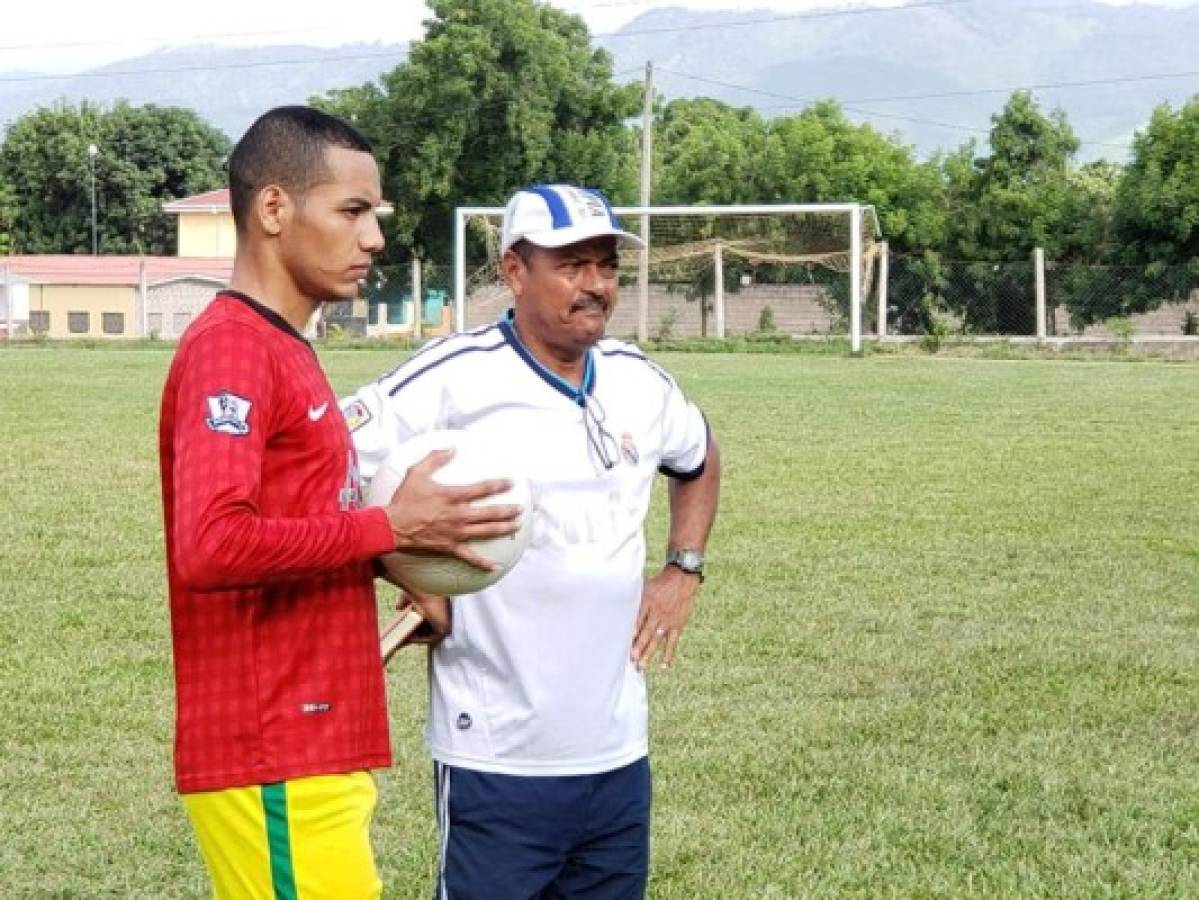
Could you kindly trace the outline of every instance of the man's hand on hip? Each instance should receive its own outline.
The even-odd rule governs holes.
[[[700,583],[700,577],[685,572],[675,566],[666,566],[661,572],[645,581],[634,635],[631,658],[643,672],[661,648],[661,668],[669,668],[673,661],[679,639],[691,616]]]

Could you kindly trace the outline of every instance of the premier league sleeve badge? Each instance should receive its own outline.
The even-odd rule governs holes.
[[[215,432],[237,436],[247,435],[250,431],[248,420],[252,404],[251,402],[230,392],[225,391],[207,398],[208,414],[206,421],[208,428]]]

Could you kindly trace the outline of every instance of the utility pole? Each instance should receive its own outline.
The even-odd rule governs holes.
[[[413,300],[413,310],[412,329],[411,333],[413,341],[418,341],[422,338],[423,313],[422,261],[419,256],[413,255],[412,259],[411,280],[411,292]]]
[[[647,61],[645,69],[642,128],[640,202],[641,207],[649,207],[651,202],[653,116],[653,61]],[[639,292],[637,337],[640,342],[645,342],[648,338],[650,217],[643,212],[641,218],[641,236],[646,248],[641,252],[639,266]]]
[[[91,206],[91,220],[92,256],[98,255],[97,219],[96,200],[95,161],[99,151],[98,147],[93,143],[88,145],[87,152],[89,161]]]

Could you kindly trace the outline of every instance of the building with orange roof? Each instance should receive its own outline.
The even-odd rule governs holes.
[[[163,211],[178,217],[178,254],[174,256],[94,255],[48,255],[0,256],[0,339],[25,333],[42,334],[54,339],[123,339],[152,336],[171,340],[179,338],[186,327],[231,277],[236,238],[227,188],[163,203]],[[329,320],[351,330],[365,330],[368,314],[365,300],[334,304],[322,311]],[[411,325],[389,326],[384,314],[378,334],[411,333]],[[377,209],[379,215],[390,215],[395,209],[386,202]],[[449,329],[447,321],[433,332]]]
[[[0,257],[0,315],[6,335],[10,318],[14,333],[22,326],[30,332],[57,339],[80,338],[115,339],[154,335],[176,339],[199,310],[228,282],[232,272],[232,258],[186,258],[159,256],[32,255]]]
[[[163,212],[177,216],[177,255],[181,257],[233,257],[236,247],[236,232],[231,211],[229,190],[225,188],[183,198],[162,204]]]

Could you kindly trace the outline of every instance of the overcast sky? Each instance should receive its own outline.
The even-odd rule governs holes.
[[[37,0],[5,3],[0,38],[0,71],[23,70],[66,73],[145,53],[161,46],[212,43],[237,45],[295,43],[329,46],[354,42],[391,42],[412,40],[421,36],[421,21],[429,13],[421,0],[359,0],[339,5],[311,0],[209,0],[193,5],[146,0]],[[554,0],[554,5],[582,14],[594,34],[612,31],[650,8],[673,6],[701,9],[772,10],[786,12],[850,5],[836,0],[679,0],[672,2],[636,2],[632,0]],[[903,5],[904,0],[860,0],[852,5]],[[1199,0],[1149,0],[1155,5],[1192,5]],[[1131,0],[1100,0],[1108,3],[1123,3]]]

